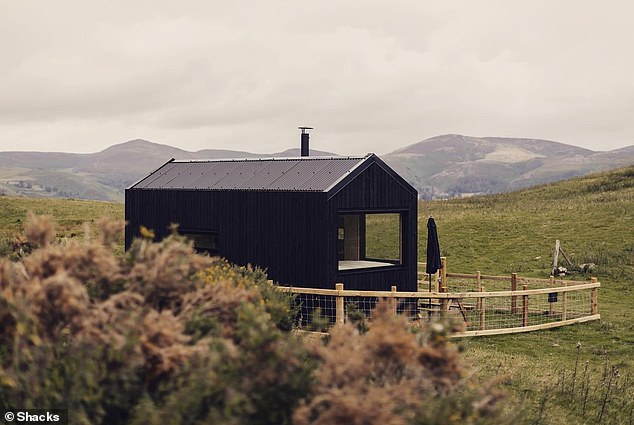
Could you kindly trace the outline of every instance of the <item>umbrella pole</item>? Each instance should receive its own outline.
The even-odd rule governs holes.
[[[431,274],[428,274],[429,282],[429,291],[431,294],[432,290],[432,285],[431,278]],[[429,298],[428,301],[428,307],[431,311],[432,306],[431,305],[431,298]]]

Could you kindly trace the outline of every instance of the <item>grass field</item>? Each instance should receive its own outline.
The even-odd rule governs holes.
[[[555,240],[560,239],[563,248],[575,264],[594,262],[598,266],[594,275],[603,283],[599,293],[599,309],[602,321],[533,333],[464,339],[458,342],[464,349],[464,354],[478,369],[483,377],[503,377],[509,390],[524,408],[525,422],[550,424],[569,423],[634,423],[634,167],[507,194],[421,203],[419,207],[419,257],[424,258],[426,246],[426,219],[431,214],[436,218],[442,254],[446,256],[449,272],[500,274],[516,272],[520,275],[547,278],[550,271]],[[58,234],[62,237],[81,236],[84,231],[83,222],[92,222],[102,216],[123,219],[123,204],[70,200],[13,198],[0,196],[0,240],[10,238],[21,229],[27,211],[55,216],[58,226]],[[577,275],[569,278],[588,280],[588,275]]]
[[[55,218],[57,235],[61,238],[83,237],[85,230],[85,224],[94,224],[99,218],[104,217],[120,220],[124,220],[124,205],[119,203],[67,199],[45,198],[35,198],[0,196],[0,255],[5,255],[9,247],[10,241],[18,234],[22,233],[24,222],[29,212],[39,215],[50,215]],[[120,245],[123,250],[123,235],[121,235]],[[96,231],[96,227],[92,225],[92,231]]]
[[[597,266],[596,277],[603,283],[599,293],[599,309],[602,321],[525,334],[465,339],[461,341],[467,357],[487,376],[505,376],[509,378],[509,387],[519,399],[523,400],[531,423],[634,423],[632,412],[634,393],[634,237],[634,166],[616,171],[506,194],[420,204],[420,236],[419,255],[424,255],[426,244],[425,220],[432,213],[437,223],[442,254],[446,256],[449,272],[503,274],[517,272],[521,275],[548,278],[556,239],[561,241],[562,247],[575,264],[594,262]],[[588,362],[585,379],[582,372]],[[588,279],[587,275],[570,278]]]

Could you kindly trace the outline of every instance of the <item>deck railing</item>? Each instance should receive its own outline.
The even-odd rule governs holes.
[[[396,286],[391,286],[391,291],[372,291],[346,290],[340,282],[334,289],[323,289],[288,287],[278,287],[283,291],[295,294],[295,302],[301,306],[300,311],[307,316],[317,311],[332,325],[344,323],[352,312],[368,314],[380,298],[389,300],[395,313],[406,315],[410,320],[418,322],[437,318],[458,320],[464,323],[464,331],[452,335],[457,337],[525,332],[562,326],[600,319],[598,311],[598,288],[602,285],[594,277],[588,282],[554,279],[521,278],[515,273],[505,276],[482,275],[479,271],[474,274],[446,273],[446,265],[432,282],[430,291],[428,281],[420,281],[418,292],[398,292]],[[298,322],[303,325],[311,321],[311,317],[303,317]]]

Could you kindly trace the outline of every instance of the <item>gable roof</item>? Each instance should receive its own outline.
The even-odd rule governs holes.
[[[137,183],[131,186],[130,189],[175,189],[198,190],[237,190],[327,192],[348,176],[362,164],[372,158],[378,158],[373,154],[368,154],[362,157],[310,157],[288,158],[260,158],[217,160],[197,160],[177,161],[173,159]]]

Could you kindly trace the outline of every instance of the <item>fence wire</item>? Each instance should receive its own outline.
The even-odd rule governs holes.
[[[464,331],[478,331],[513,328],[519,328],[551,324],[592,316],[592,289],[576,290],[539,294],[475,297],[451,297],[452,294],[473,293],[478,292],[477,282],[473,279],[462,279],[451,279],[448,283],[448,298],[434,298],[433,294],[420,291],[420,296],[385,298],[396,313],[403,315],[411,321],[427,321],[443,319],[462,323]],[[301,288],[293,288],[295,306],[297,310],[297,326],[303,329],[325,330],[337,322],[337,295],[318,295],[301,293]],[[363,319],[371,319],[371,313],[381,297],[357,296],[343,296],[343,316],[339,320],[356,321]],[[531,279],[517,279],[517,290],[528,289],[539,289],[564,287],[567,282]],[[494,280],[482,281],[482,292],[511,291],[511,285],[510,281]]]

